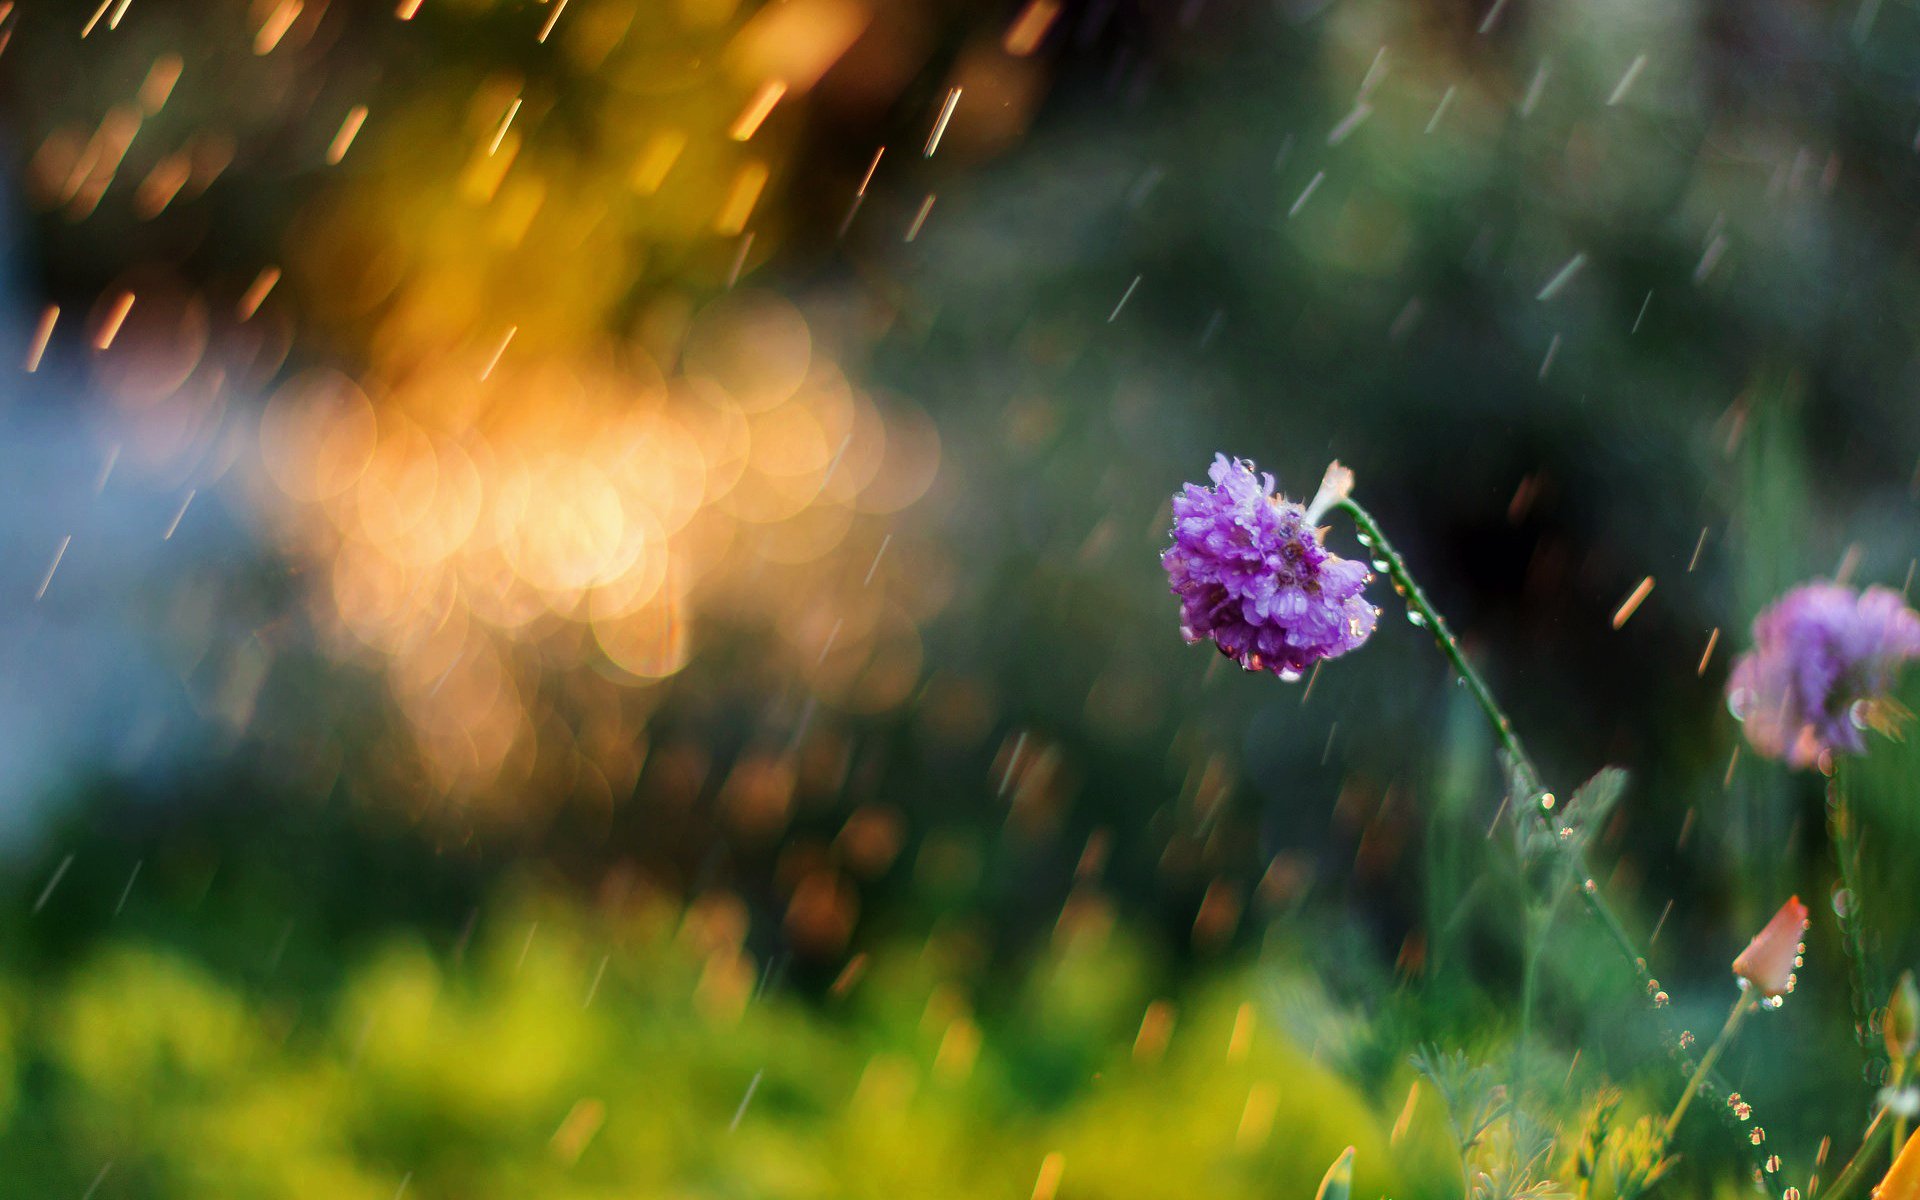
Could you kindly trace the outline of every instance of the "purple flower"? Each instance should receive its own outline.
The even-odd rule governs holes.
[[[1273,494],[1273,476],[1255,474],[1251,463],[1218,455],[1209,472],[1214,488],[1188,484],[1173,499],[1173,544],[1161,555],[1173,592],[1182,599],[1182,633],[1190,643],[1211,638],[1222,652],[1249,670],[1267,670],[1292,681],[1321,659],[1338,656],[1361,645],[1375,628],[1377,611],[1361,594],[1371,575],[1364,565],[1327,552],[1313,523],[1324,506],[1350,486],[1350,475],[1335,465],[1312,510]]]
[[[1887,695],[1906,660],[1920,656],[1920,618],[1894,590],[1875,586],[1860,592],[1838,584],[1817,581],[1793,589],[1759,614],[1753,625],[1753,648],[1735,662],[1727,686],[1729,708],[1743,723],[1748,740],[1761,753],[1799,767],[1817,764],[1831,752],[1865,753],[1864,729],[1890,731],[1902,710]]]

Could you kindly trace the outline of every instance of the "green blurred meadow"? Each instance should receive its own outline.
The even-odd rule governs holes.
[[[0,5],[5,459],[0,565],[0,1195],[98,1197],[1311,1197],[1349,1146],[1353,1197],[1818,1196],[1858,1145],[1892,1072],[1879,1010],[1920,953],[1920,742],[1883,740],[1840,777],[1860,831],[1856,879],[1842,881],[1825,780],[1751,754],[1722,692],[1755,612],[1801,579],[1911,585],[1920,487],[1916,354],[1920,11],[1909,4],[1542,3],[730,0],[114,0]],[[1221,452],[1253,458],[1302,499],[1337,456],[1514,718],[1557,795],[1620,767],[1618,801],[1578,835],[1593,874],[1577,878],[1520,816],[1482,714],[1382,579],[1374,639],[1292,686],[1182,643],[1162,567],[1171,495]],[[1655,1132],[1738,994],[1729,963],[1793,893],[1813,910],[1796,991],[1748,1019],[1669,1145]],[[1590,882],[1644,956],[1640,977],[1578,897]]]

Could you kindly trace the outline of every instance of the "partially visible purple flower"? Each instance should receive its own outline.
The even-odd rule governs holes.
[[[1920,618],[1894,590],[1876,586],[1860,591],[1830,582],[1814,582],[1793,589],[1759,614],[1753,625],[1753,648],[1735,662],[1727,686],[1728,703],[1756,751],[1798,767],[1814,765],[1831,752],[1865,753],[1865,729],[1892,730],[1901,711],[1888,695],[1906,661],[1920,656]]]
[[[1272,475],[1256,475],[1250,462],[1217,456],[1209,472],[1214,488],[1188,484],[1173,500],[1173,544],[1161,555],[1173,592],[1182,599],[1182,633],[1190,643],[1208,639],[1247,670],[1269,670],[1284,679],[1295,679],[1321,659],[1338,656],[1361,645],[1376,627],[1377,611],[1361,594],[1371,575],[1364,565],[1327,552],[1313,523],[1319,514],[1275,495]],[[1338,486],[1323,485],[1323,491],[1336,501],[1352,478],[1336,466],[1328,475]]]

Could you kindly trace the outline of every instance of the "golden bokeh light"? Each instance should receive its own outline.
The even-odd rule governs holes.
[[[916,615],[929,610],[911,554],[894,545],[885,517],[926,491],[939,465],[939,439],[924,416],[902,402],[884,411],[850,384],[794,306],[771,296],[742,291],[713,303],[686,322],[681,367],[670,376],[633,343],[582,356],[534,357],[475,345],[367,388],[324,370],[300,375],[277,390],[260,418],[260,458],[289,552],[327,566],[327,584],[313,593],[317,618],[341,651],[380,663],[412,732],[429,782],[449,795],[485,796],[539,736],[543,710],[574,672],[645,690],[683,671],[702,647],[704,634],[765,644],[762,668],[800,682],[824,702],[850,712],[877,712],[905,702],[919,682],[923,654]],[[766,786],[744,790],[764,816]],[[770,759],[768,779],[791,768]]]

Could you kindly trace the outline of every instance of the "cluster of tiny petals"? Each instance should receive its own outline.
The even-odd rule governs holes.
[[[1190,643],[1209,639],[1247,670],[1267,670],[1287,679],[1297,678],[1321,659],[1338,656],[1360,646],[1374,630],[1378,612],[1361,594],[1371,575],[1364,565],[1329,553],[1306,508],[1275,495],[1272,475],[1255,473],[1252,463],[1217,455],[1209,473],[1213,487],[1188,484],[1173,500],[1173,544],[1161,555],[1173,592],[1182,602],[1182,633]]]
[[[1834,753],[1860,754],[1866,752],[1865,729],[1887,725],[1887,715],[1898,710],[1887,697],[1903,665],[1920,655],[1920,618],[1896,591],[1876,586],[1860,591],[1828,581],[1797,586],[1759,614],[1753,625],[1753,647],[1734,663],[1727,689],[1729,707],[1742,722],[1748,741],[1761,753],[1799,767],[1822,764]]]

